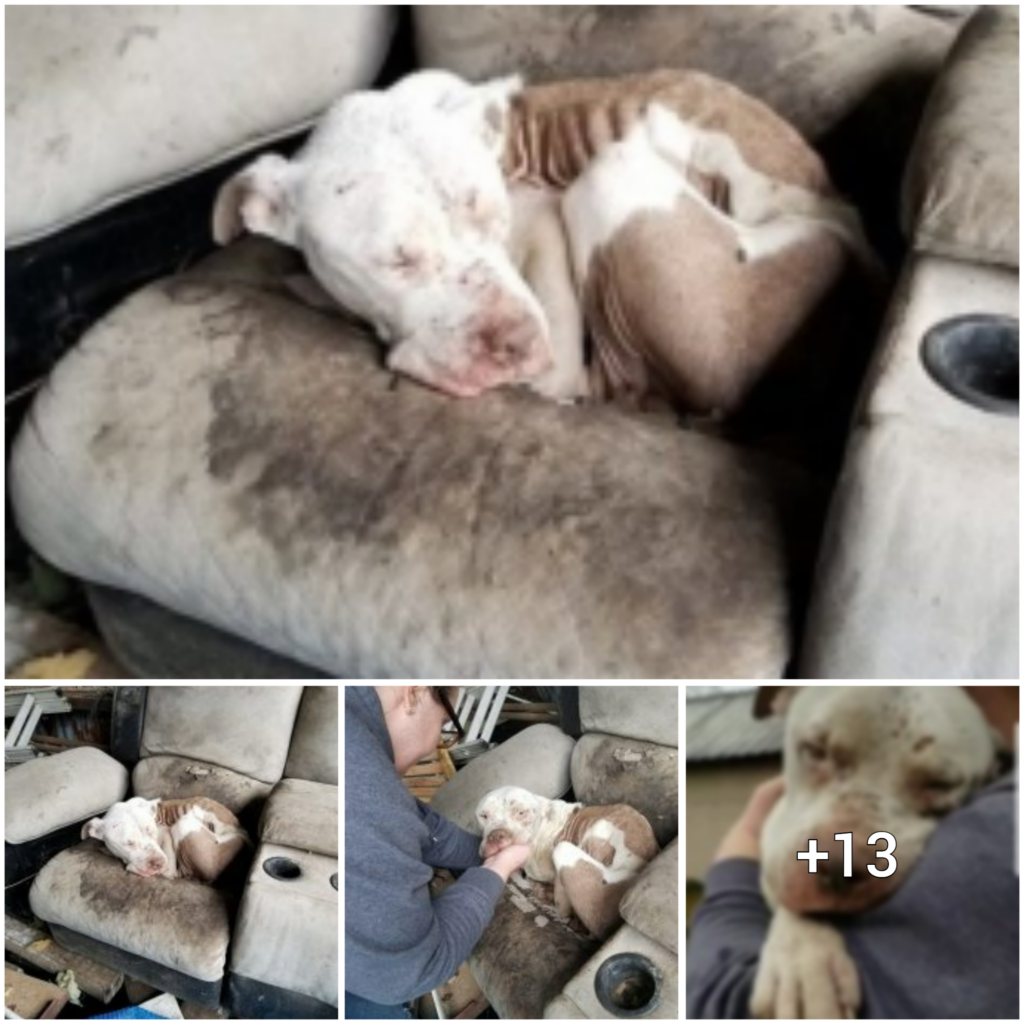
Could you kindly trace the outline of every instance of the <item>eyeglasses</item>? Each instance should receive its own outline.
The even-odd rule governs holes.
[[[464,740],[466,733],[444,689],[438,689],[438,697],[450,720],[449,725],[454,727],[454,732],[450,732],[447,725],[443,731],[440,745],[445,749],[450,749]]]

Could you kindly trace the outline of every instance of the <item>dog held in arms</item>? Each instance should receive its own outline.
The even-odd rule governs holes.
[[[592,807],[538,796],[520,787],[504,786],[486,793],[475,810],[483,836],[479,852],[485,858],[510,845],[524,843],[533,846],[533,853],[523,869],[528,878],[544,883],[553,883],[556,912],[566,918],[573,912],[593,936],[603,939],[620,922],[620,900],[646,864],[660,852],[649,821],[639,812],[625,804]]]
[[[250,840],[233,813],[219,802],[203,797],[180,799],[148,799],[136,797],[113,805],[102,818],[93,818],[83,825],[80,837],[98,839],[117,857],[125,862],[128,872],[145,877],[196,879],[203,882],[213,882]]]
[[[997,772],[998,739],[978,707],[961,687],[816,687],[777,687],[771,710],[787,715],[784,754],[785,792],[766,820],[762,835],[762,892],[775,913],[760,958],[751,1001],[752,1016],[765,1019],[854,1019],[860,1005],[859,977],[839,931],[813,914],[857,914],[887,899],[914,868],[942,815],[956,809]],[[814,873],[795,855],[813,839],[829,859],[818,862]],[[844,845],[835,834],[851,833],[851,875],[844,876]],[[895,857],[898,870],[882,878],[867,870],[870,865],[883,872]],[[880,830],[894,836],[898,849],[882,838],[869,846],[869,840]]]

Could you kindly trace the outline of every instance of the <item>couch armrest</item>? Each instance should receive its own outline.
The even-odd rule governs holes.
[[[953,46],[929,100],[908,165],[903,191],[903,226],[914,247],[937,255],[1015,267],[1019,266],[1019,9],[1015,6],[985,5],[972,17]]]
[[[128,789],[128,770],[110,756],[95,748],[82,747],[24,763],[8,771],[5,776],[5,842],[13,844],[22,844],[39,838],[71,824],[105,812],[113,804],[123,799]]]

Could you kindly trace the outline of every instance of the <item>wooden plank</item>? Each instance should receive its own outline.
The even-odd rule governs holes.
[[[32,977],[14,969],[5,964],[5,1007],[24,1019],[54,1019],[68,1000],[68,992],[55,985]]]
[[[66,950],[59,946],[46,931],[31,926],[9,915],[5,915],[5,949],[22,960],[54,975],[63,970],[73,970],[78,985],[81,990],[105,1003],[110,1001],[123,984],[123,975],[91,959]]]

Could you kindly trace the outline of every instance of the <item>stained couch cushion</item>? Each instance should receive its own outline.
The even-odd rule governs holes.
[[[223,976],[230,936],[228,896],[214,887],[192,880],[141,877],[130,873],[95,840],[90,840],[58,854],[42,868],[32,885],[29,898],[32,911],[45,922],[54,923],[204,981],[217,981]]]
[[[679,853],[678,840],[674,840],[661,854],[647,866],[625,896],[621,905],[621,910],[624,920],[635,929],[656,940],[674,953],[678,953],[679,937],[678,914],[678,894]]]
[[[334,1006],[338,1006],[338,890],[331,884],[338,874],[338,859],[270,843],[261,843],[249,875],[232,943],[231,971],[244,977],[306,995]],[[297,866],[299,874],[284,878],[273,877],[264,867],[275,858],[285,858]]]
[[[20,244],[81,219],[124,198],[177,179],[304,126],[344,92],[368,84],[378,71],[391,38],[394,13],[387,5],[239,7],[97,6],[71,7],[42,5],[11,8],[6,15],[6,244]]]
[[[661,67],[691,68],[725,78],[761,99],[813,139],[828,134],[874,94],[882,91],[890,101],[899,95],[900,80],[928,75],[937,67],[955,33],[954,21],[901,5],[547,5],[460,6],[420,4],[413,9],[419,58],[424,66],[447,67],[474,79],[526,70],[531,81],[626,74]]]
[[[1019,255],[1019,7],[983,5],[964,28],[931,95],[905,179],[904,224],[916,248],[935,254],[1018,267]]]
[[[629,687],[585,687],[580,690],[580,721],[584,731],[605,732],[674,747],[679,747],[680,718],[679,713],[679,689],[671,686],[633,686]]]
[[[289,777],[338,786],[339,723],[338,686],[307,686],[303,690],[303,697],[292,735],[285,775]]]
[[[244,687],[153,687],[149,690],[141,749],[142,757],[159,754],[182,755],[220,765],[265,783],[274,783],[282,777],[293,727],[302,695],[302,686],[260,686]]]
[[[385,372],[377,343],[354,334],[336,317],[304,307],[285,292],[280,278],[295,267],[293,255],[253,239],[188,272],[140,291],[92,329],[58,366],[37,399],[12,455],[9,489],[22,533],[41,554],[70,573],[136,593],[340,676],[564,676],[777,677],[789,657],[789,550],[805,494],[800,475],[757,454],[678,428],[675,423],[607,407],[566,408],[513,389],[458,402]]]
[[[128,769],[103,751],[89,747],[80,747],[52,756],[39,758],[14,767],[5,773],[5,842],[20,844],[39,838],[67,825],[103,814],[113,804],[123,799],[128,789]]]
[[[262,841],[307,850],[328,856],[338,857],[339,798],[337,786],[297,779],[286,779],[276,786],[263,810],[259,830]]]
[[[168,798],[209,797],[225,805],[237,815],[252,803],[262,803],[272,790],[272,784],[261,782],[248,776],[199,759],[169,755],[146,756],[138,762],[132,772],[132,793],[149,799]]]

